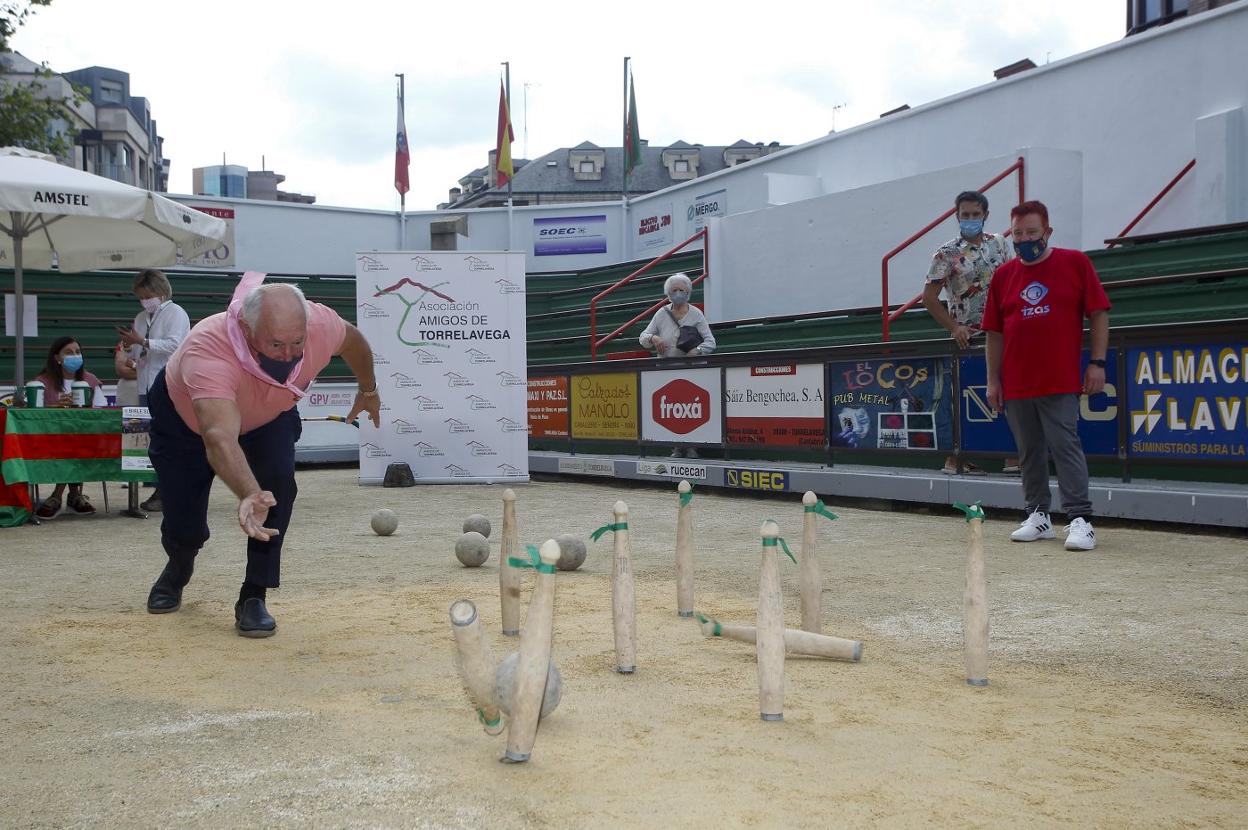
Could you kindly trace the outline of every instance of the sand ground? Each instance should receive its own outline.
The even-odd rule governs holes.
[[[242,574],[243,548],[226,489],[214,490],[210,540],[178,614],[146,614],[146,591],[163,564],[157,523],[107,515],[0,531],[0,691],[3,695],[0,824],[6,827],[736,827],[943,826],[1244,827],[1248,806],[1248,550],[1244,535],[1198,535],[1136,527],[1104,527],[1095,553],[1066,553],[1057,542],[1010,544],[1014,516],[991,517],[985,528],[992,630],[991,686],[976,690],[962,682],[961,603],[967,525],[959,518],[832,506],[841,519],[821,527],[825,631],[865,641],[861,664],[789,659],[783,723],[760,722],[753,647],[702,636],[696,624],[675,617],[673,489],[608,482],[537,482],[516,487],[522,540],[589,531],[608,520],[616,497],[628,501],[637,584],[639,669],[632,677],[615,674],[610,609],[611,537],[596,544],[581,571],[558,575],[554,654],[564,676],[564,702],[543,724],[529,765],[500,765],[504,739],[483,734],[455,672],[447,606],[462,596],[477,602],[497,658],[516,646],[499,634],[497,537],[501,529],[501,487],[358,488],[353,470],[300,471],[301,494],[284,559],[284,586],[269,597],[280,631],[268,641],[236,637],[231,610]],[[699,491],[695,503],[698,608],[726,620],[750,622],[757,594],[759,522],[771,516],[794,542],[801,538],[799,502]],[[474,511],[492,517],[496,545],[484,568],[462,569],[451,552],[463,518]],[[400,512],[400,531],[387,539],[370,533],[368,513],[384,505]],[[782,563],[787,622],[798,625],[797,569]]]

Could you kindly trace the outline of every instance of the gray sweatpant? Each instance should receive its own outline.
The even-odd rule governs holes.
[[[1070,520],[1079,517],[1090,519],[1092,512],[1088,489],[1088,473],[1086,460],[1076,428],[1079,414],[1079,396],[1074,393],[1006,401],[1005,412],[1018,449],[1024,496],[1028,513],[1038,510],[1048,513],[1051,505],[1048,466],[1048,456],[1052,456],[1056,469],[1063,509]]]

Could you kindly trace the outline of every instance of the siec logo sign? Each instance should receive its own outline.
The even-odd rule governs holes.
[[[710,421],[710,395],[706,390],[685,379],[677,379],[656,390],[652,396],[652,418],[658,424],[673,433],[681,435],[689,434]]]

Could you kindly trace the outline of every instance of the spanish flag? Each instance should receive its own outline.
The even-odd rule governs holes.
[[[510,120],[508,103],[505,90],[500,80],[500,96],[497,127],[496,160],[497,179],[496,186],[501,187],[509,183],[514,175],[514,167],[512,159],[511,145],[514,140],[514,134]]]

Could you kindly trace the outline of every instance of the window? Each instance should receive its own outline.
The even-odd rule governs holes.
[[[122,103],[122,89],[121,85],[115,82],[107,81],[100,81],[100,101],[107,103]]]
[[[579,164],[578,172],[593,174],[596,170],[595,165],[592,160],[581,160]]]
[[[1127,0],[1127,35],[1134,34],[1155,26],[1186,16],[1189,6],[1189,0]]]
[[[690,171],[689,161],[686,159],[679,159],[674,161],[673,168],[673,172],[678,173],[686,173]]]

